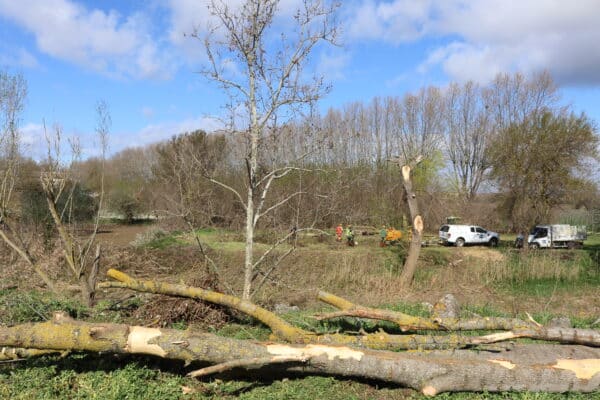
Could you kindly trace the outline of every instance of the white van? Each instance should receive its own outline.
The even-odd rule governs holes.
[[[487,230],[479,226],[445,224],[440,227],[439,236],[441,242],[446,245],[454,245],[458,247],[473,244],[484,244],[494,247],[498,245],[500,239],[498,233]]]

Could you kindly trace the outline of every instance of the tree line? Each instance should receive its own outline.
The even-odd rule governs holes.
[[[598,138],[595,124],[585,114],[577,115],[560,102],[559,92],[548,73],[544,72],[527,77],[521,74],[500,74],[488,85],[482,86],[473,82],[451,84],[444,88],[430,87],[399,97],[378,97],[364,103],[352,102],[338,109],[332,108],[322,115],[315,113],[286,123],[262,138],[263,151],[257,165],[264,170],[293,163],[295,169],[273,186],[272,205],[295,192],[297,198],[262,221],[263,227],[284,228],[297,225],[327,228],[340,223],[371,225],[389,224],[400,226],[406,223],[407,208],[397,166],[389,161],[395,156],[408,161],[422,154],[424,160],[415,171],[415,184],[421,200],[427,226],[433,230],[446,216],[454,215],[499,229],[525,229],[529,224],[547,221],[555,207],[565,204],[592,209],[598,207],[596,177],[590,173],[598,159]],[[236,196],[212,180],[240,189],[244,186],[244,136],[235,132],[206,132],[200,130],[178,134],[169,140],[144,147],[124,149],[103,162],[99,157],[76,162],[71,166],[78,178],[77,194],[100,193],[101,177],[105,182],[109,208],[132,222],[137,216],[157,213],[163,216],[175,216],[195,225],[243,226],[244,213]],[[44,163],[28,160],[21,165],[22,206],[29,220],[47,224],[48,214],[43,212],[44,204],[38,177]],[[6,131],[12,118],[5,115],[16,112],[3,102]],[[79,200],[83,211],[93,215],[93,205]],[[9,75],[4,73],[3,91],[8,99]]]
[[[366,103],[354,102],[320,115],[314,113],[284,124],[275,131],[268,131],[261,140],[262,151],[256,168],[265,170],[292,165],[295,169],[273,186],[271,205],[295,193],[295,199],[262,222],[263,227],[315,226],[325,228],[341,223],[376,225],[383,223],[401,225],[406,220],[407,208],[397,166],[388,161],[395,157],[410,161],[421,154],[423,160],[415,171],[415,185],[423,206],[427,226],[434,229],[447,215],[457,215],[474,222],[493,225],[497,229],[523,229],[532,223],[547,221],[556,207],[566,204],[589,209],[598,207],[596,177],[591,173],[598,158],[598,138],[595,124],[584,114],[577,115],[559,101],[559,92],[548,73],[544,72],[527,77],[521,74],[500,74],[488,85],[482,86],[473,82],[451,84],[444,88],[430,87],[399,97],[375,98]],[[113,207],[131,218],[136,214],[154,211],[193,219],[194,223],[242,226],[244,216],[238,200],[224,185],[242,190],[246,172],[244,135],[236,132],[204,132],[199,130],[180,134],[169,140],[142,148],[125,149],[106,161],[106,175]],[[97,190],[98,161],[93,159],[78,165],[87,186]]]

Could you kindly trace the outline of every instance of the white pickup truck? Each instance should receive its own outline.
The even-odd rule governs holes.
[[[498,245],[500,238],[498,233],[486,230],[480,226],[445,224],[440,227],[439,234],[440,241],[444,244],[449,245],[454,245],[458,247],[473,244],[484,244],[494,247]]]
[[[583,246],[583,243],[587,236],[586,226],[576,226],[564,224],[556,224],[554,225],[538,225],[533,228],[528,236],[528,243],[530,248],[579,248]],[[517,247],[522,246],[523,235],[517,238]]]

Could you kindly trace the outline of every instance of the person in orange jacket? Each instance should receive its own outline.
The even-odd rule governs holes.
[[[338,224],[335,231],[336,235],[336,239],[339,243],[342,240],[343,228],[341,224]]]

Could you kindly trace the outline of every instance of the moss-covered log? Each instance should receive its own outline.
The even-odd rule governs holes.
[[[386,321],[396,324],[402,331],[419,330],[449,330],[453,331],[482,330],[502,330],[525,329],[537,326],[531,322],[515,318],[491,317],[481,317],[464,319],[452,318],[428,318],[418,317],[395,311],[367,307],[353,303],[345,299],[327,292],[319,291],[317,297],[321,301],[338,308],[341,311],[321,314],[317,316],[317,320],[322,320],[341,317],[345,316]]]
[[[600,350],[581,346],[523,345],[511,351],[495,353],[464,351],[423,353],[415,352],[396,353],[317,344],[295,345],[237,340],[186,330],[161,329],[117,324],[94,324],[74,321],[58,315],[54,320],[42,323],[33,323],[0,328],[0,346],[45,350],[143,354],[184,361],[202,361],[214,364],[252,366],[269,364],[272,359],[280,372],[296,371],[373,379],[408,386],[431,396],[446,391],[503,391],[592,392],[600,389]]]
[[[430,319],[408,315],[400,312],[371,308],[357,305],[347,300],[323,291],[318,293],[318,299],[337,308],[341,311],[317,315],[319,320],[341,317],[353,317],[387,321],[397,324],[403,331],[412,330],[449,330],[453,331],[484,330],[506,330],[510,332],[488,335],[479,338],[480,343],[487,343],[518,338],[526,338],[550,341],[555,341],[568,344],[578,344],[596,347],[600,347],[600,330],[557,327],[544,327],[532,321],[527,321],[515,318],[489,317],[481,317],[465,319],[436,317]]]

